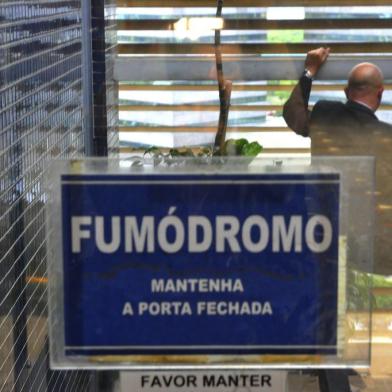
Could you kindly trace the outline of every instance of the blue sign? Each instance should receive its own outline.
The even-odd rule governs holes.
[[[195,354],[252,354],[275,353],[295,354],[336,353],[339,203],[339,174],[278,174],[139,175],[63,175],[61,179],[63,244],[65,343],[66,355]]]

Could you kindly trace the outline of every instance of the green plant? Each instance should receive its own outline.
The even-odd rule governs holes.
[[[226,156],[242,156],[253,157],[258,155],[262,151],[262,147],[257,141],[249,143],[247,139],[242,138],[240,139],[230,139],[226,140],[224,146],[223,151],[221,155]]]
[[[351,270],[348,271],[347,284],[347,289],[348,309],[354,311],[358,311],[365,310],[369,309],[370,304],[373,303],[374,305],[374,298],[371,294],[372,280],[372,275],[367,273],[358,271]]]
[[[215,150],[211,147],[204,147],[197,149],[192,149],[187,147],[170,149],[168,152],[164,152],[160,149],[153,146],[144,151],[144,158],[151,159],[155,166],[164,163],[169,165],[181,161],[181,157],[189,160],[193,158],[199,163],[209,163],[213,157],[240,157],[253,158],[259,154],[263,149],[263,148],[257,141],[251,142],[244,138],[238,139],[229,139],[225,141],[224,146],[222,150]]]

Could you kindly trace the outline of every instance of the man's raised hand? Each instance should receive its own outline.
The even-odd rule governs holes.
[[[306,58],[305,63],[305,68],[310,72],[312,76],[315,76],[321,67],[326,61],[328,57],[330,52],[330,48],[328,48],[320,47],[320,48],[313,50],[309,51]]]

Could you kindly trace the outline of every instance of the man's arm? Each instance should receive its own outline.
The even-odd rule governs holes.
[[[293,90],[289,98],[283,108],[283,116],[288,126],[298,134],[305,136],[309,136],[310,111],[309,112],[308,105],[312,83],[312,78],[316,76],[317,73],[328,57],[330,50],[329,48],[318,48],[307,53],[307,56],[305,62],[305,70],[304,74],[300,79],[298,83]]]

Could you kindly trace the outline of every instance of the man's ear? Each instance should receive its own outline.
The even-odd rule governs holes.
[[[379,101],[380,102],[381,102],[384,90],[384,88],[382,87],[378,90],[377,95],[377,97]]]
[[[346,98],[349,99],[349,89],[347,85],[344,90]]]

